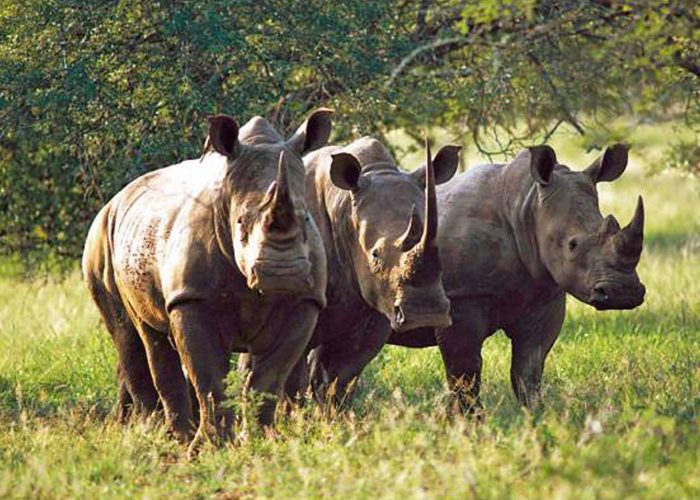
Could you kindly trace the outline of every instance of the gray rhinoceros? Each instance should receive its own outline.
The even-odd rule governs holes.
[[[512,341],[511,383],[518,400],[527,406],[537,400],[545,359],[558,336],[565,316],[566,292],[597,309],[631,309],[643,303],[645,290],[635,270],[642,252],[644,213],[640,196],[633,220],[622,230],[613,215],[603,218],[599,210],[596,183],[616,180],[626,169],[629,146],[618,144],[607,149],[601,157],[583,171],[573,171],[557,162],[554,151],[548,146],[532,147],[520,153],[509,165],[477,165],[439,189],[440,233],[438,240],[443,266],[443,281],[452,305],[452,326],[442,330],[421,329],[392,335],[389,343],[413,347],[439,346],[445,365],[449,383],[462,409],[468,411],[478,406],[482,341],[502,328]]]
[[[252,356],[251,389],[274,395],[279,393],[295,363],[304,352],[320,311],[325,306],[326,262],[320,235],[305,206],[304,167],[300,155],[325,144],[330,134],[330,110],[317,109],[289,140],[284,140],[264,118],[255,117],[240,129],[230,116],[220,115],[209,118],[208,150],[201,159],[192,160],[148,173],[129,184],[100,211],[90,229],[83,256],[83,276],[117,348],[120,375],[125,383],[119,401],[150,413],[161,399],[168,423],[179,438],[188,442],[194,433],[193,415],[187,378],[191,381],[198,401],[200,423],[189,450],[193,451],[205,440],[217,440],[228,433],[232,412],[220,406],[231,353],[246,351]],[[261,425],[272,425],[276,400],[267,397],[258,414]]]
[[[384,345],[393,330],[400,332],[422,327],[444,328],[450,325],[450,305],[442,285],[440,260],[435,242],[438,222],[435,185],[448,181],[457,170],[459,146],[444,146],[432,160],[428,147],[426,165],[409,173],[401,171],[387,149],[376,139],[364,137],[344,147],[328,146],[305,156],[308,207],[318,225],[328,259],[328,306],[321,314],[311,342],[309,377],[315,393],[319,398],[331,397],[337,402],[344,396],[348,385]],[[288,393],[304,386],[303,377]]]

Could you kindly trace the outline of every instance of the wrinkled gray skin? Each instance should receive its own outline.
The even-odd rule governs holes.
[[[411,173],[402,172],[384,146],[374,138],[364,137],[345,147],[326,147],[306,156],[307,205],[318,225],[328,259],[328,306],[321,314],[310,345],[310,381],[317,398],[333,397],[337,403],[345,394],[347,384],[357,376],[387,341],[392,329],[401,332],[421,327],[442,328],[450,325],[450,305],[442,286],[440,261],[435,241],[437,230],[437,214],[435,186],[450,179],[457,170],[459,146],[444,146],[431,162],[429,150],[427,164]],[[304,369],[295,370],[297,377],[288,388],[289,394],[306,387]]]
[[[167,420],[177,436],[190,443],[191,453],[204,441],[217,441],[229,433],[231,411],[220,406],[231,352],[250,352],[252,363],[250,389],[277,396],[282,389],[289,373],[306,348],[320,311],[325,306],[326,262],[320,235],[305,206],[304,167],[300,155],[323,145],[330,135],[330,110],[316,110],[287,142],[263,118],[255,117],[239,130],[233,118],[221,114],[211,118],[205,156],[149,173],[130,183],[99,212],[88,234],[83,257],[83,275],[117,348],[120,379],[120,406],[151,413],[161,399]],[[258,415],[261,425],[272,425],[276,398],[267,398]],[[199,408],[199,426],[195,434],[189,388],[183,368],[193,386]]]
[[[643,236],[643,207],[640,197],[634,220],[623,230],[611,214],[604,219],[599,210],[596,184],[617,179],[627,166],[628,146],[615,144],[585,171],[574,171],[557,163],[554,151],[545,145],[521,152],[509,165],[483,165],[472,168],[437,190],[440,214],[438,243],[443,267],[443,281],[452,305],[453,326],[439,331],[425,329],[393,334],[389,343],[413,347],[439,346],[444,361],[449,383],[462,410],[469,411],[477,406],[482,362],[481,349],[483,340],[502,328],[512,341],[511,379],[513,389],[520,403],[531,405],[538,400],[540,383],[546,357],[559,334],[565,314],[565,294],[570,293],[580,300],[599,309],[630,309],[642,304],[645,291],[635,270],[642,250]]]

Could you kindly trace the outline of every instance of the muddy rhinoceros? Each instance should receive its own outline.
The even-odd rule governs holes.
[[[308,207],[318,225],[328,259],[328,306],[321,314],[311,342],[309,377],[316,396],[320,398],[331,397],[338,403],[344,396],[348,383],[357,376],[385,343],[393,330],[401,332],[421,327],[442,328],[450,325],[450,305],[442,285],[440,260],[435,242],[438,224],[435,185],[449,180],[457,170],[459,146],[444,146],[432,160],[428,147],[428,163],[410,173],[401,172],[388,150],[377,140],[366,136],[344,147],[328,146],[305,156]],[[304,386],[303,378],[289,388],[290,393]]]
[[[584,171],[573,171],[557,162],[554,151],[548,146],[533,147],[520,153],[509,165],[477,165],[439,189],[440,229],[438,240],[443,266],[443,281],[452,306],[452,327],[437,331],[426,329],[393,333],[389,343],[412,347],[439,346],[445,365],[449,383],[462,409],[468,411],[478,407],[482,342],[500,328],[512,341],[511,383],[518,400],[527,406],[537,400],[545,359],[558,336],[564,319],[566,292],[597,309],[631,309],[643,303],[645,290],[636,272],[642,249],[644,213],[641,196],[631,223],[622,230],[613,215],[602,216],[599,209],[596,183],[614,181],[624,172],[628,159],[628,146],[618,144],[606,149],[603,155]]]
[[[200,423],[190,447],[191,452],[205,440],[217,440],[229,431],[231,412],[220,405],[231,352],[246,351],[252,356],[251,389],[276,396],[307,345],[321,308],[325,306],[326,264],[322,240],[305,206],[304,167],[300,155],[324,145],[330,135],[330,110],[317,109],[289,140],[284,140],[266,120],[256,116],[240,129],[235,120],[223,114],[209,118],[208,152],[200,159],[187,161],[146,174],[126,186],[98,214],[89,231],[83,257],[83,276],[118,350],[119,371],[125,382],[120,404],[133,403],[137,409],[152,411],[161,399],[168,423],[179,438],[190,441],[194,434],[193,413],[185,371],[198,400]],[[275,398],[266,398],[257,416],[263,425],[271,425],[274,416]]]

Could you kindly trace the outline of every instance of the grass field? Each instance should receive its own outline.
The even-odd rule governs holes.
[[[137,422],[122,428],[111,413],[116,397],[114,349],[76,272],[65,278],[22,279],[15,264],[3,262],[0,271],[0,498],[127,498],[267,497],[414,498],[700,498],[700,191],[694,182],[668,173],[649,179],[640,168],[640,157],[632,157],[636,163],[621,181],[600,189],[604,214],[613,211],[624,224],[630,219],[638,192],[644,194],[647,208],[647,240],[639,272],[648,289],[647,302],[635,311],[598,313],[572,299],[563,332],[547,363],[543,393],[546,409],[530,416],[516,406],[509,386],[509,347],[502,333],[486,342],[483,393],[487,414],[484,424],[446,415],[442,365],[436,349],[418,351],[396,348],[385,349],[364,374],[352,410],[332,419],[311,404],[280,420],[278,440],[256,437],[241,446],[206,451],[193,462],[186,461],[184,448],[169,438],[159,422]],[[562,156],[572,165],[583,167],[588,161],[575,161],[576,148],[562,145]]]

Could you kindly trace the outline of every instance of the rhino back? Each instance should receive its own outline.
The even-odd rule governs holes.
[[[526,271],[519,259],[517,247],[508,217],[503,205],[504,195],[504,166],[490,164],[476,166],[457,176],[450,182],[438,188],[439,215],[439,245],[445,288],[450,298],[466,297],[473,300],[494,301],[512,292],[526,276]]]

